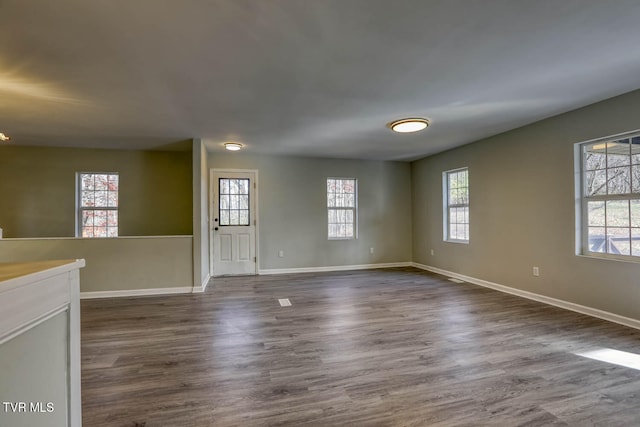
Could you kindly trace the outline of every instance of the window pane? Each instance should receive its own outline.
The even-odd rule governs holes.
[[[112,175],[108,175],[109,181],[108,190],[113,191],[117,192],[119,189],[119,176],[114,174],[110,174]]]
[[[629,227],[630,223],[629,218],[629,200],[611,200],[606,202],[606,223],[607,227]]]
[[[353,194],[345,194],[344,200],[345,206],[346,207],[355,207],[355,195]]]
[[[640,165],[634,165],[633,167],[632,165],[631,177],[632,185],[631,192],[636,193],[640,193]]]
[[[220,214],[220,225],[229,225],[229,211],[227,210],[222,211],[221,209]]]
[[[107,192],[108,191],[96,191],[94,192],[95,202],[95,206],[98,207],[105,207],[108,205]]]
[[[219,184],[220,194],[229,194],[229,181],[228,179],[220,178],[219,180]]]
[[[629,143],[629,139],[624,139],[615,142],[611,142],[607,144],[607,168],[629,165],[631,160],[630,154]]]
[[[247,195],[242,195],[237,197],[239,197],[239,208],[241,209],[248,210],[249,208],[249,196]]]
[[[345,227],[345,237],[350,237],[348,238],[354,237],[354,228],[353,224],[346,224]]]
[[[604,201],[588,201],[588,226],[605,226],[605,205]]]
[[[107,206],[110,207],[118,207],[118,193],[114,191],[109,191],[107,194]]]
[[[92,174],[81,174],[81,190],[94,190],[94,175]]]
[[[630,229],[628,228],[608,227],[607,229],[608,247],[607,252],[612,254],[623,255],[630,255]]]
[[[590,252],[597,252],[604,253],[606,246],[606,233],[604,227],[588,227],[588,246]]]
[[[629,167],[621,167],[619,168],[608,169],[607,180],[608,194],[623,194],[630,193],[630,178],[631,172]]]
[[[95,206],[94,193],[93,191],[83,191],[81,194],[81,206],[84,207],[90,207]]]
[[[640,227],[640,200],[631,200],[630,203],[630,217],[631,227]]]
[[[114,210],[112,210],[107,212],[107,226],[112,227],[116,227],[116,231],[117,231],[118,221],[118,212]]]
[[[598,170],[586,172],[585,177],[585,194],[588,196],[598,195],[602,195],[606,194],[606,170],[602,169],[603,170]]]
[[[98,190],[107,190],[108,188],[108,175],[100,174],[96,174],[95,177],[95,189]]]
[[[94,225],[97,226],[103,227],[107,225],[107,212],[103,210],[98,210],[94,211]]]
[[[585,145],[583,149],[584,157],[584,162],[585,170],[606,169],[606,143],[596,143],[594,144]]]
[[[107,237],[107,228],[105,227],[94,227],[94,237],[98,238],[102,238]]]
[[[83,227],[86,226],[93,226],[94,222],[93,220],[94,216],[94,212],[92,211],[83,211],[82,214],[82,223]]]
[[[330,207],[334,207],[336,206],[335,195],[334,193],[328,193],[327,196],[327,206]]]
[[[240,216],[240,225],[249,225],[249,211],[247,210],[241,210],[240,212],[239,210]]]
[[[230,209],[230,204],[229,200],[230,196],[228,195],[220,195],[220,199],[219,208],[222,210],[226,210]]]
[[[640,136],[637,136],[630,139],[631,143],[630,145],[631,153],[631,158],[632,164],[640,164]]]
[[[466,219],[466,214],[467,208],[465,207],[461,208],[460,209],[458,215],[458,222],[464,224],[467,222]]]
[[[229,212],[229,224],[232,225],[239,225],[239,212],[236,210],[232,210],[230,211]]]
[[[640,228],[631,228],[631,247],[632,245],[631,251],[631,255],[636,256],[640,256]]]
[[[228,180],[229,184],[229,193],[232,194],[238,194],[239,190],[238,181],[235,179],[230,179]]]

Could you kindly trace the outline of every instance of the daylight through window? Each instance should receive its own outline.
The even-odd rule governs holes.
[[[461,242],[469,242],[469,193],[468,168],[463,168],[445,172],[443,177],[444,185],[444,203],[445,208],[444,217],[444,239],[448,241]]]
[[[582,214],[582,243],[583,253],[609,255],[616,257],[640,256],[640,136],[629,137],[589,143],[581,144],[582,190],[581,204]]]
[[[327,185],[328,228],[328,239],[353,239],[357,237],[356,207],[357,207],[357,180],[352,178],[327,178]]]
[[[249,197],[250,185],[250,180],[245,178],[219,178],[219,212],[220,226],[248,226],[250,222]]]
[[[118,198],[119,178],[117,173],[78,173],[78,236],[87,238],[114,237],[118,237]]]

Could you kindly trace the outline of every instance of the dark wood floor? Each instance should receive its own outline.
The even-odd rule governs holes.
[[[256,426],[260,425],[321,426],[507,426],[526,425],[623,426],[640,425],[640,371],[582,357],[575,353],[607,348],[640,354],[640,331],[471,285],[451,283],[443,277],[410,268],[367,271],[215,279],[205,294],[82,301],[82,372],[83,420],[85,426]],[[293,307],[279,307],[278,298],[290,298]]]

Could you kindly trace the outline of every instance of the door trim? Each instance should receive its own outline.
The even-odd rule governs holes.
[[[259,171],[255,169],[217,168],[209,168],[209,175],[208,207],[209,217],[208,225],[209,229],[209,262],[210,268],[209,275],[214,278],[214,248],[213,233],[215,213],[213,211],[213,203],[214,191],[216,187],[214,183],[214,175],[221,173],[250,173],[254,174],[255,189],[253,189],[255,209],[254,208],[255,228],[255,250],[256,258],[254,275],[258,275],[259,271],[260,253],[259,234],[259,226],[260,222],[259,217]]]

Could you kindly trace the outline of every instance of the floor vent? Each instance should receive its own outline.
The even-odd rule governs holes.
[[[453,278],[449,278],[448,280],[453,282],[456,283],[464,283],[464,281],[459,279]]]
[[[283,298],[285,299],[278,299],[280,306],[283,307],[291,306],[292,305],[289,299],[287,298]]]

